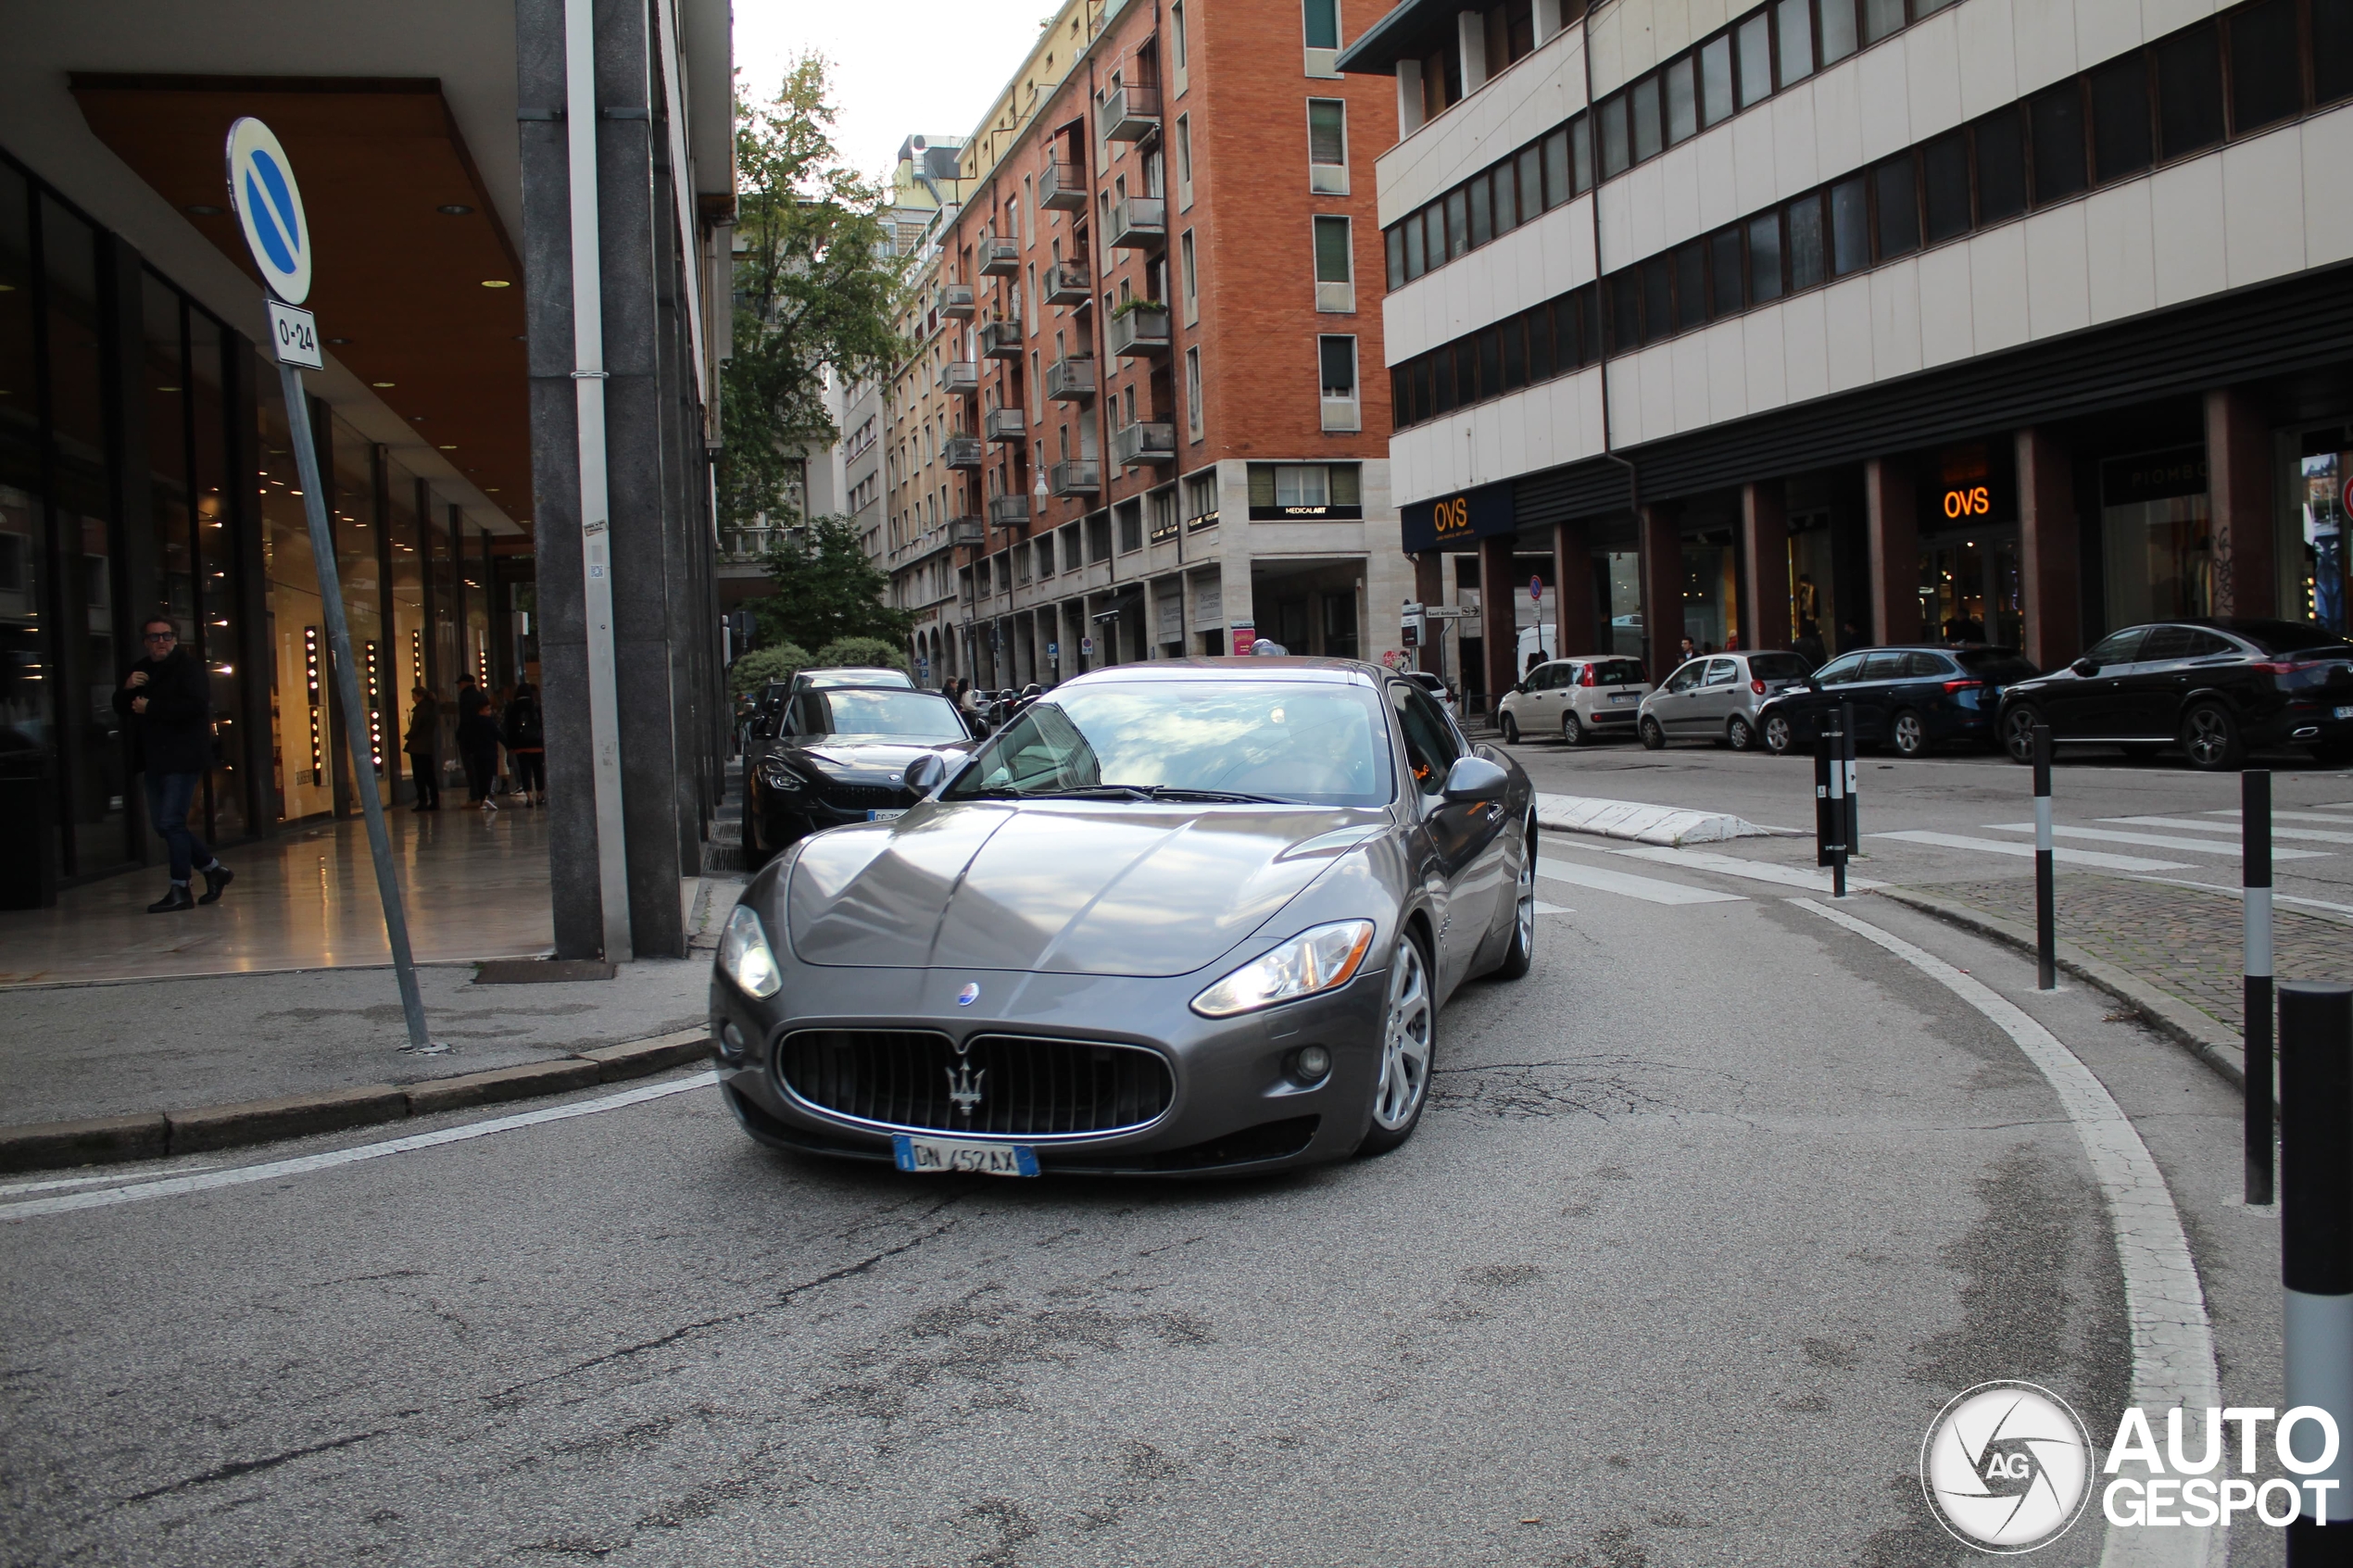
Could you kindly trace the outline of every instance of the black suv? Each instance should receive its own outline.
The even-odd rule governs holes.
[[[1995,705],[2008,683],[2034,679],[2035,668],[2015,650],[1995,646],[1919,646],[1869,648],[1842,656],[1816,670],[1802,687],[1789,689],[1768,700],[1758,711],[1755,727],[1768,750],[1778,756],[1810,747],[1821,725],[1843,705],[1854,706],[1857,743],[1866,746],[1888,744],[1901,756],[1918,759],[1940,744],[1956,741],[1983,746],[1994,740]]]
[[[2048,723],[2056,744],[2114,744],[2130,755],[2149,755],[2169,745],[2179,745],[2199,770],[2227,770],[2238,766],[2250,747],[2308,746],[2321,762],[2334,766],[2353,760],[2353,648],[2342,636],[2308,623],[2266,619],[2210,618],[2133,626],[2108,635],[2069,667],[2010,688],[2004,696],[1997,725],[2004,747],[2019,762],[2032,761],[2033,726]]]

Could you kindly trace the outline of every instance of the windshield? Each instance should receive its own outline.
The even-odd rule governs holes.
[[[912,740],[943,741],[969,739],[969,734],[950,701],[936,693],[837,689],[804,691],[793,703],[789,733],[797,734],[886,736]]]
[[[1081,794],[1155,793],[1177,797],[1209,795],[1324,805],[1378,806],[1391,799],[1393,775],[1382,717],[1370,690],[1356,684],[1219,680],[1138,683],[1076,688],[1033,704],[983,746],[945,798]]]
[[[1760,680],[1800,680],[1811,671],[1809,662],[1798,655],[1787,652],[1768,652],[1751,655],[1748,661],[1751,677]]]
[[[1991,682],[2000,683],[2021,682],[2034,679],[2041,673],[2034,665],[2015,650],[1996,647],[1957,650],[1953,656],[1969,673]]]

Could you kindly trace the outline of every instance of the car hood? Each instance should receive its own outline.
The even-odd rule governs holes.
[[[816,775],[899,774],[915,759],[929,752],[952,752],[970,749],[972,741],[949,739],[934,742],[848,738],[833,739],[813,736],[799,742],[779,742],[768,748],[767,757],[791,764],[803,772]]]
[[[912,968],[938,967],[1131,976],[1174,976],[1200,969],[1243,939],[1318,876],[1351,844],[1378,834],[1385,816],[1375,810],[1311,808],[1176,808],[1076,802],[1008,804],[923,805],[895,822],[838,829],[804,841],[784,894],[790,945],[799,960],[813,964]]]

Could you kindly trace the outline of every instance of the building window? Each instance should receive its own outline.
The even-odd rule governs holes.
[[[1286,464],[1254,463],[1249,465],[1250,516],[1254,520],[1358,519],[1362,515],[1359,465],[1353,463],[1328,464]]]
[[[1180,235],[1179,264],[1183,322],[1189,327],[1198,322],[1198,278],[1193,231],[1188,229]]]
[[[1337,50],[1339,46],[1338,0],[1303,0],[1304,41],[1307,47],[1313,49]]]
[[[1176,0],[1170,7],[1171,52],[1176,93],[1181,96],[1188,87],[1189,57],[1186,8],[1183,0]]]
[[[1193,201],[1193,166],[1190,145],[1189,115],[1180,115],[1176,121],[1176,136],[1179,210],[1189,209]]]
[[[1182,482],[1182,508],[1189,532],[1214,525],[1218,520],[1219,505],[1216,470],[1213,468],[1187,477]]]
[[[1352,220],[1338,216],[1316,216],[1313,220],[1314,257],[1317,311],[1330,313],[1353,313],[1355,308],[1353,265]]]
[[[1189,440],[1197,442],[1203,438],[1203,424],[1201,363],[1199,346],[1187,348],[1186,358],[1186,400]]]
[[[1311,99],[1307,101],[1310,164],[1310,191],[1316,194],[1348,194],[1350,187],[1347,162],[1345,101],[1330,99]]]

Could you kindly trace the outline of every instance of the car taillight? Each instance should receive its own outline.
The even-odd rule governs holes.
[[[2295,662],[2284,660],[2252,661],[2246,668],[2276,675],[2283,675],[2296,672],[2298,667]]]
[[[1587,665],[1580,668],[1579,685],[1582,687],[1591,687],[1597,684],[1594,666]]]
[[[1977,680],[1961,679],[1944,682],[1943,690],[1949,694],[1966,690],[1982,689],[1985,686],[1986,683]]]
[[[1760,679],[1753,679],[1750,684],[1752,692],[1756,695],[1764,695],[1767,689],[1764,682]]]

